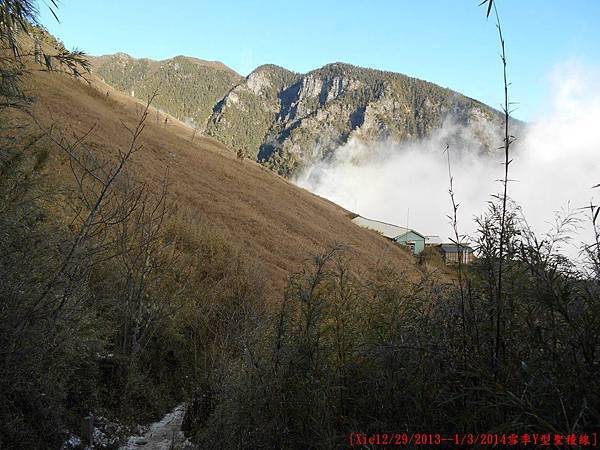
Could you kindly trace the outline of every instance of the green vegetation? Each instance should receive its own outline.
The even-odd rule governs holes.
[[[31,59],[38,66],[39,70],[58,71],[77,76],[89,71],[90,67],[85,54],[78,50],[68,51],[63,44],[48,33],[37,21],[37,11],[35,3],[29,0],[13,0],[0,2],[0,112],[12,108],[24,108],[32,101],[22,92],[22,80],[30,71],[25,62]],[[49,7],[54,14],[55,1]]]
[[[154,106],[199,129],[203,129],[216,103],[233,87],[240,81],[241,77],[227,67],[182,56],[163,61],[155,61],[133,58],[128,55],[120,53],[115,55],[101,57],[93,59],[95,73],[114,87],[129,94],[133,92],[136,97],[145,101],[155,90],[158,94]]]
[[[426,137],[449,118],[457,123],[466,125],[479,121],[498,123],[498,114],[487,106],[431,83],[394,73],[362,68],[340,63],[329,65],[304,75],[281,77],[286,71],[276,67],[259,68],[249,76],[247,80],[230,92],[215,110],[206,132],[232,148],[240,148],[284,176],[291,176],[300,168],[319,158],[324,158],[333,150],[347,141],[351,136],[374,141],[390,138],[401,141]],[[254,89],[257,79],[268,86],[259,90]],[[489,147],[492,143],[482,141],[482,147]]]
[[[187,58],[179,57],[166,61],[137,60],[123,54],[97,58],[97,73],[113,86],[128,93],[133,91],[136,97],[144,98],[160,85],[156,105],[167,112],[196,125],[234,151],[261,162],[281,175],[289,177],[317,158],[323,158],[351,137],[374,141],[391,138],[399,142],[426,137],[448,119],[462,125],[491,123],[499,126],[499,113],[481,103],[431,83],[400,74],[335,63],[303,75],[272,65],[260,66],[244,80],[223,69],[201,66]],[[481,135],[482,149],[494,148],[494,144]]]
[[[243,82],[231,91],[217,106],[208,124],[206,132],[219,140],[230,149],[243,152],[247,156],[256,159],[261,146],[265,141],[268,132],[277,118],[280,106],[279,96],[281,91],[296,79],[297,75],[283,68],[272,65],[266,65],[258,68]]]

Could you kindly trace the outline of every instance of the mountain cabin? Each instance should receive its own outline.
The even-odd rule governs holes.
[[[401,245],[407,246],[411,249],[412,253],[416,255],[421,253],[425,247],[425,236],[411,229],[379,221],[358,216],[351,220],[359,226],[373,230],[381,234],[385,237]]]

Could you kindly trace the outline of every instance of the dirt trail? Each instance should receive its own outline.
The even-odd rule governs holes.
[[[185,412],[185,406],[182,404],[177,406],[174,410],[164,416],[160,421],[150,425],[147,432],[142,436],[133,436],[129,437],[127,444],[118,450],[173,450],[186,448],[184,435],[181,430],[181,426]]]

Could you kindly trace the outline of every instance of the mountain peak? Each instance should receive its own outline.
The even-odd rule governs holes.
[[[269,73],[267,74],[282,73],[292,75],[297,75],[296,73],[285,68],[281,66],[273,64],[264,64],[257,67],[249,74],[247,78],[257,73]]]
[[[245,153],[285,176],[290,176],[316,160],[326,158],[331,152],[354,136],[373,142],[388,139],[401,141],[427,137],[449,118],[462,124],[497,120],[497,112],[460,94],[429,82],[397,73],[361,67],[341,62],[335,62],[304,74],[298,74],[281,67],[270,64],[258,67],[221,101],[208,122],[207,133],[233,149]]]
[[[158,88],[158,94],[154,105],[194,127],[203,128],[212,112],[214,105],[244,78],[221,62],[203,60],[198,58],[181,55],[162,60],[155,60],[144,58],[135,58],[125,53],[121,52],[116,54],[90,58],[95,73],[109,84],[120,90],[144,100]]]
[[[264,163],[281,174],[288,176],[316,159],[325,158],[336,148],[355,136],[367,141],[390,139],[398,141],[427,137],[448,119],[467,125],[479,121],[494,121],[498,116],[497,111],[451,90],[403,74],[357,66],[342,62],[333,62],[303,75],[274,64],[262,64],[244,78],[221,63],[180,55],[161,61],[133,58],[123,53],[103,57],[97,73],[118,88],[144,99],[160,80],[165,93],[157,98],[157,106],[193,126],[197,126],[232,149]]]

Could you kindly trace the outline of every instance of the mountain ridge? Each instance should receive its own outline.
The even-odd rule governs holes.
[[[213,106],[228,92],[230,88],[240,82],[243,77],[222,63],[179,55],[168,59],[158,61],[145,58],[138,59],[124,53],[115,54],[89,58],[94,74],[113,87],[144,101],[155,92],[158,94],[155,103],[157,107],[193,127],[202,129],[204,124],[212,113]]]
[[[437,84],[399,73],[338,62],[331,63],[302,74],[274,64],[262,64],[245,77],[231,76],[225,79],[217,74],[217,69],[204,65],[180,67],[175,58],[153,63],[162,64],[157,71],[166,72],[162,85],[168,98],[174,91],[189,101],[174,99],[159,107],[221,142],[233,151],[257,161],[285,177],[290,177],[317,160],[327,159],[334,150],[354,138],[368,142],[391,140],[400,142],[425,138],[448,121],[473,129],[482,151],[488,151],[495,146],[486,129],[500,127],[501,113],[479,101]],[[146,60],[125,59],[117,54],[111,58],[120,58],[121,70],[115,70],[113,65],[103,63],[98,66],[97,73],[116,88],[128,87],[135,96],[147,95],[150,77],[127,77],[140,64],[152,65]],[[198,76],[192,87],[176,81],[204,71],[206,76]],[[200,113],[193,115],[189,104],[196,96],[199,103],[195,106]],[[209,95],[191,95],[218,84]]]
[[[156,59],[144,57],[138,58],[125,52],[118,52],[113,54],[93,55],[89,55],[88,57],[92,62],[97,61],[105,61],[113,57],[122,57],[133,60],[146,61],[152,64],[165,64],[171,61],[181,59],[196,63],[202,66],[211,67],[221,69],[231,73],[243,79],[243,76],[230,67],[220,61],[214,60],[207,60],[200,58],[181,54],[162,59]]]

